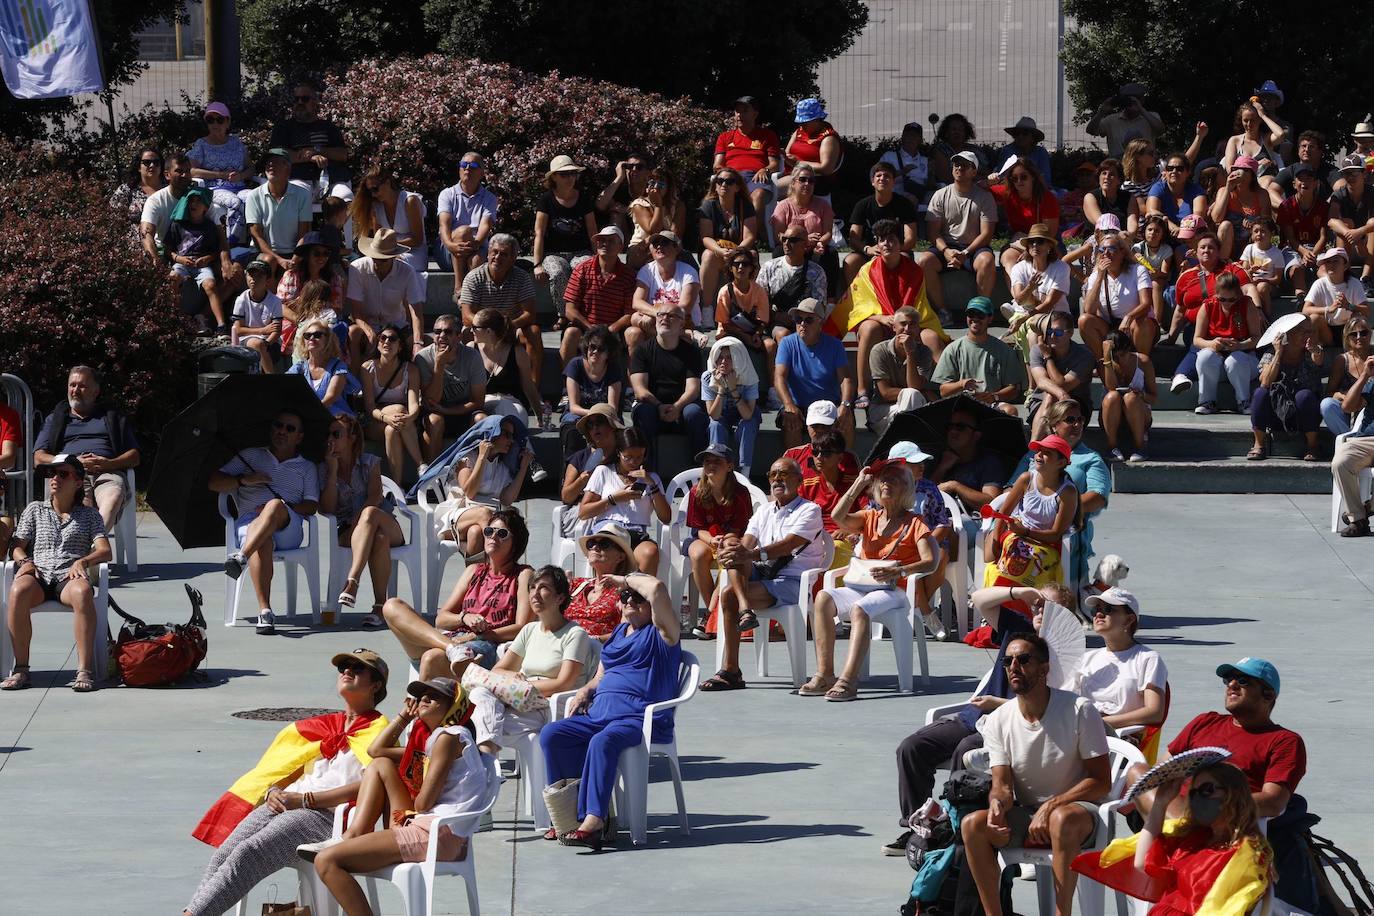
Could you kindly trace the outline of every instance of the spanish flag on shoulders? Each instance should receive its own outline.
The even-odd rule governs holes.
[[[1188,826],[1180,819],[1165,821],[1163,833],[1149,848],[1143,872],[1134,866],[1139,834],[1116,840],[1102,850],[1082,853],[1075,858],[1071,867],[1080,874],[1134,898],[1159,904],[1150,913],[1186,913],[1195,916],[1245,916],[1267,892],[1272,864],[1267,845],[1248,836],[1235,846],[1218,848],[1210,844],[1210,830]]]
[[[364,767],[371,761],[366,749],[387,724],[386,717],[375,711],[357,716],[345,731],[345,714],[341,712],[300,720],[284,727],[276,736],[254,768],[237,780],[206,813],[192,833],[193,837],[217,848],[241,821],[263,800],[268,789],[318,759],[333,759],[339,752],[350,749]]]
[[[887,269],[881,257],[876,257],[860,268],[853,282],[827,319],[823,330],[841,339],[865,320],[880,315],[893,315],[899,307],[911,306],[918,310],[920,327],[934,331],[944,344],[950,341],[928,301],[923,270],[913,261],[903,256],[896,269]]]

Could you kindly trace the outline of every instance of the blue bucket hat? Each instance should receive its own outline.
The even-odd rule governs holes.
[[[797,102],[795,117],[795,123],[803,123],[828,117],[823,105],[818,98],[807,98]]]
[[[1281,106],[1284,102],[1285,96],[1282,90],[1279,89],[1274,81],[1271,79],[1263,82],[1261,86],[1254,90],[1254,95],[1263,95],[1268,94],[1276,96],[1279,100]]]
[[[1245,657],[1233,664],[1224,664],[1217,667],[1216,673],[1219,677],[1226,679],[1238,675],[1250,677],[1261,681],[1271,688],[1277,696],[1280,691],[1280,676],[1275,666],[1265,659],[1253,657]]]

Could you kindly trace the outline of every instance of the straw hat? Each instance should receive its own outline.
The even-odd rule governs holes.
[[[393,259],[410,251],[410,247],[399,243],[396,232],[390,228],[381,228],[372,237],[364,237],[359,240],[358,247],[362,254],[373,259]]]
[[[557,155],[551,162],[549,170],[546,174],[546,181],[551,181],[556,173],[565,172],[573,172],[580,173],[586,169],[582,166],[577,164],[573,158],[567,155]]]
[[[611,541],[619,547],[627,558],[633,558],[633,550],[628,530],[618,523],[613,521],[607,521],[578,539],[579,548],[584,556],[588,555],[588,541],[595,538],[603,538]]]
[[[1049,231],[1048,223],[1035,223],[1030,228],[1023,240],[1028,242],[1033,239],[1040,239],[1049,242],[1052,244],[1056,241]]]
[[[592,418],[599,417],[606,420],[616,430],[625,429],[618,413],[606,403],[600,403],[589,409],[588,413],[579,418],[575,424],[576,430],[586,438],[588,434],[587,428]]]

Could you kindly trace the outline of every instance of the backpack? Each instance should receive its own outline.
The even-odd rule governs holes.
[[[1306,827],[1300,834],[1310,860],[1316,883],[1318,901],[1316,912],[1319,916],[1371,916],[1374,912],[1374,889],[1353,857],[1337,847],[1331,840],[1313,833]],[[1331,874],[1336,877],[1349,895],[1349,903],[1344,899],[1331,879]]]
[[[193,673],[205,658],[208,650],[207,625],[201,609],[203,601],[201,593],[189,585],[185,585],[192,607],[192,616],[186,625],[151,625],[123,611],[112,597],[108,598],[109,607],[124,620],[117,636],[111,643],[111,656],[123,682],[127,686],[162,686],[174,683]],[[197,679],[204,680],[207,674],[198,672]]]

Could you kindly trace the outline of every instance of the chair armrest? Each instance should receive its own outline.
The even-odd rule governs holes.
[[[822,587],[824,589],[835,589],[838,579],[843,575],[844,569],[832,569],[825,572]]]
[[[1116,730],[1118,738],[1125,739],[1145,732],[1145,725],[1134,725],[1130,726],[1124,726]]]
[[[321,536],[327,544],[333,546],[337,545],[339,526],[337,517],[319,510],[314,517],[323,530]]]
[[[100,563],[98,569],[97,583],[98,593],[108,598],[109,590],[109,563]],[[97,626],[103,625],[98,621]]]
[[[420,513],[408,506],[400,505],[396,510],[400,516],[409,522],[409,535],[406,540],[406,546],[411,546],[418,543],[423,534],[423,528],[421,524]]]
[[[928,725],[932,724],[939,719],[951,715],[958,714],[971,705],[967,703],[961,703],[935,707],[928,710],[926,715],[925,724]]]
[[[577,692],[575,689],[568,691],[562,691],[551,695],[548,699],[551,715],[551,721],[556,721],[567,716],[565,714],[566,706]]]

